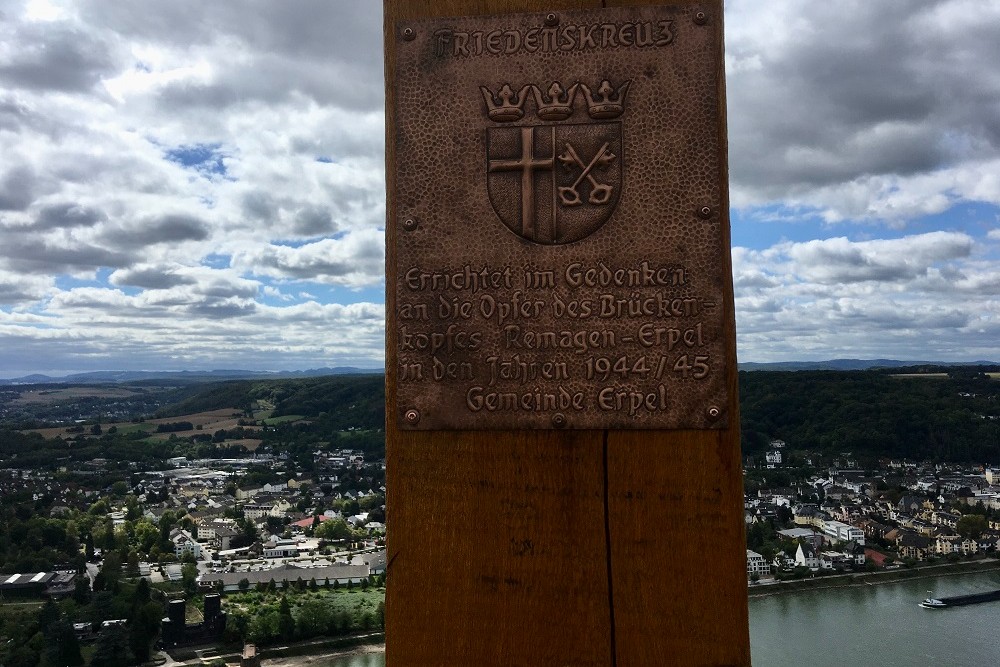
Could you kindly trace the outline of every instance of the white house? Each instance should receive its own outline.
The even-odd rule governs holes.
[[[807,567],[811,570],[815,571],[820,568],[820,560],[814,548],[809,544],[804,544],[800,543],[796,551],[795,562],[796,566],[803,566]]]
[[[190,553],[197,559],[201,557],[202,547],[190,534],[182,530],[178,530],[176,534],[171,538],[174,545],[175,554],[179,559],[186,553]]]
[[[271,515],[274,508],[274,505],[253,503],[242,506],[243,512],[246,519],[255,520],[263,518]]]
[[[318,586],[325,586],[353,584],[359,584],[368,578],[373,572],[367,564],[351,565],[338,564],[314,568],[300,568],[293,565],[285,564],[270,570],[224,573],[209,573],[202,575],[198,585],[207,588],[222,585],[224,590],[228,592],[240,590],[240,582],[246,580],[244,586],[254,586],[268,583],[273,580],[276,588],[283,588],[297,583],[299,579],[308,584],[315,580]]]
[[[294,557],[299,555],[300,551],[298,543],[294,539],[273,538],[263,544],[263,558],[275,558]]]
[[[864,530],[839,521],[829,520],[823,523],[822,529],[825,535],[838,542],[845,542],[852,541],[857,542],[860,546],[865,546],[865,539]]]
[[[758,577],[770,574],[770,568],[764,557],[758,553],[748,549],[746,550],[747,556],[747,578],[751,578],[755,573]]]

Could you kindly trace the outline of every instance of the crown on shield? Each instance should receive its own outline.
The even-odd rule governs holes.
[[[504,84],[495,95],[489,88],[479,86],[486,104],[488,117],[492,120],[498,122],[509,122],[518,120],[523,117],[524,113],[522,108],[529,90],[533,86],[525,85],[515,94],[509,84]]]
[[[587,102],[589,115],[595,119],[609,119],[616,118],[622,114],[624,110],[625,97],[631,81],[627,81],[619,87],[616,91],[608,80],[603,80],[596,92],[596,97],[585,84],[580,84]]]
[[[536,105],[536,113],[541,120],[553,121],[564,120],[573,114],[574,110],[573,105],[579,83],[574,83],[568,90],[564,90],[559,82],[553,82],[544,97],[540,89],[536,85],[531,86]]]

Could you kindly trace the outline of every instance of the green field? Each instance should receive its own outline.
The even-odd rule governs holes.
[[[128,434],[139,432],[155,432],[156,426],[150,423],[142,422],[143,423],[131,424],[119,424],[117,427],[119,433]]]
[[[284,416],[268,418],[263,420],[263,424],[270,426],[297,421],[306,418],[302,415],[286,415]]]

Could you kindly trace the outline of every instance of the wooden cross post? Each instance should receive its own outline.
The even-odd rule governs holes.
[[[722,0],[682,1],[385,0],[387,242],[387,665],[750,665],[733,292],[729,239]],[[554,169],[496,169],[526,156],[556,156]],[[526,226],[553,231],[541,238],[526,234]]]

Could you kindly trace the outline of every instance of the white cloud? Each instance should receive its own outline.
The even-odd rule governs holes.
[[[242,366],[276,368],[379,364],[383,354],[383,304],[322,302],[377,293],[384,276],[384,131],[381,3],[338,0],[207,2],[200,0],[32,0],[4,4],[0,24],[0,371],[33,363],[53,368]],[[795,0],[726,0],[728,107],[732,202],[764,230],[798,227],[793,239],[733,249],[742,359],[845,356],[997,357],[1000,218],[1000,70],[987,64],[1000,61],[1000,4],[965,1],[803,3]]]
[[[734,203],[740,207],[779,202],[818,208],[827,220],[885,220],[900,226],[914,216],[944,211],[957,201],[983,201],[1000,204],[997,156],[1000,140],[996,101],[1000,94],[1000,75],[980,65],[1000,59],[1000,5],[980,5],[954,0],[914,3],[898,3],[851,0],[835,3],[802,3],[795,0],[731,0],[726,4],[730,138]]]
[[[377,230],[363,230],[347,234],[339,239],[325,239],[297,247],[272,245],[237,252],[233,256],[233,266],[257,275],[281,279],[343,285],[356,288],[378,284],[384,277],[384,234]]]
[[[840,238],[795,243],[787,242],[759,251],[735,247],[733,255],[737,305],[737,328],[742,357],[757,360],[778,360],[792,358],[885,357],[888,349],[898,358],[921,360],[989,359],[996,357],[996,334],[1000,329],[1000,268],[995,263],[975,259],[980,247],[967,235],[942,231],[893,239],[853,242]]]

